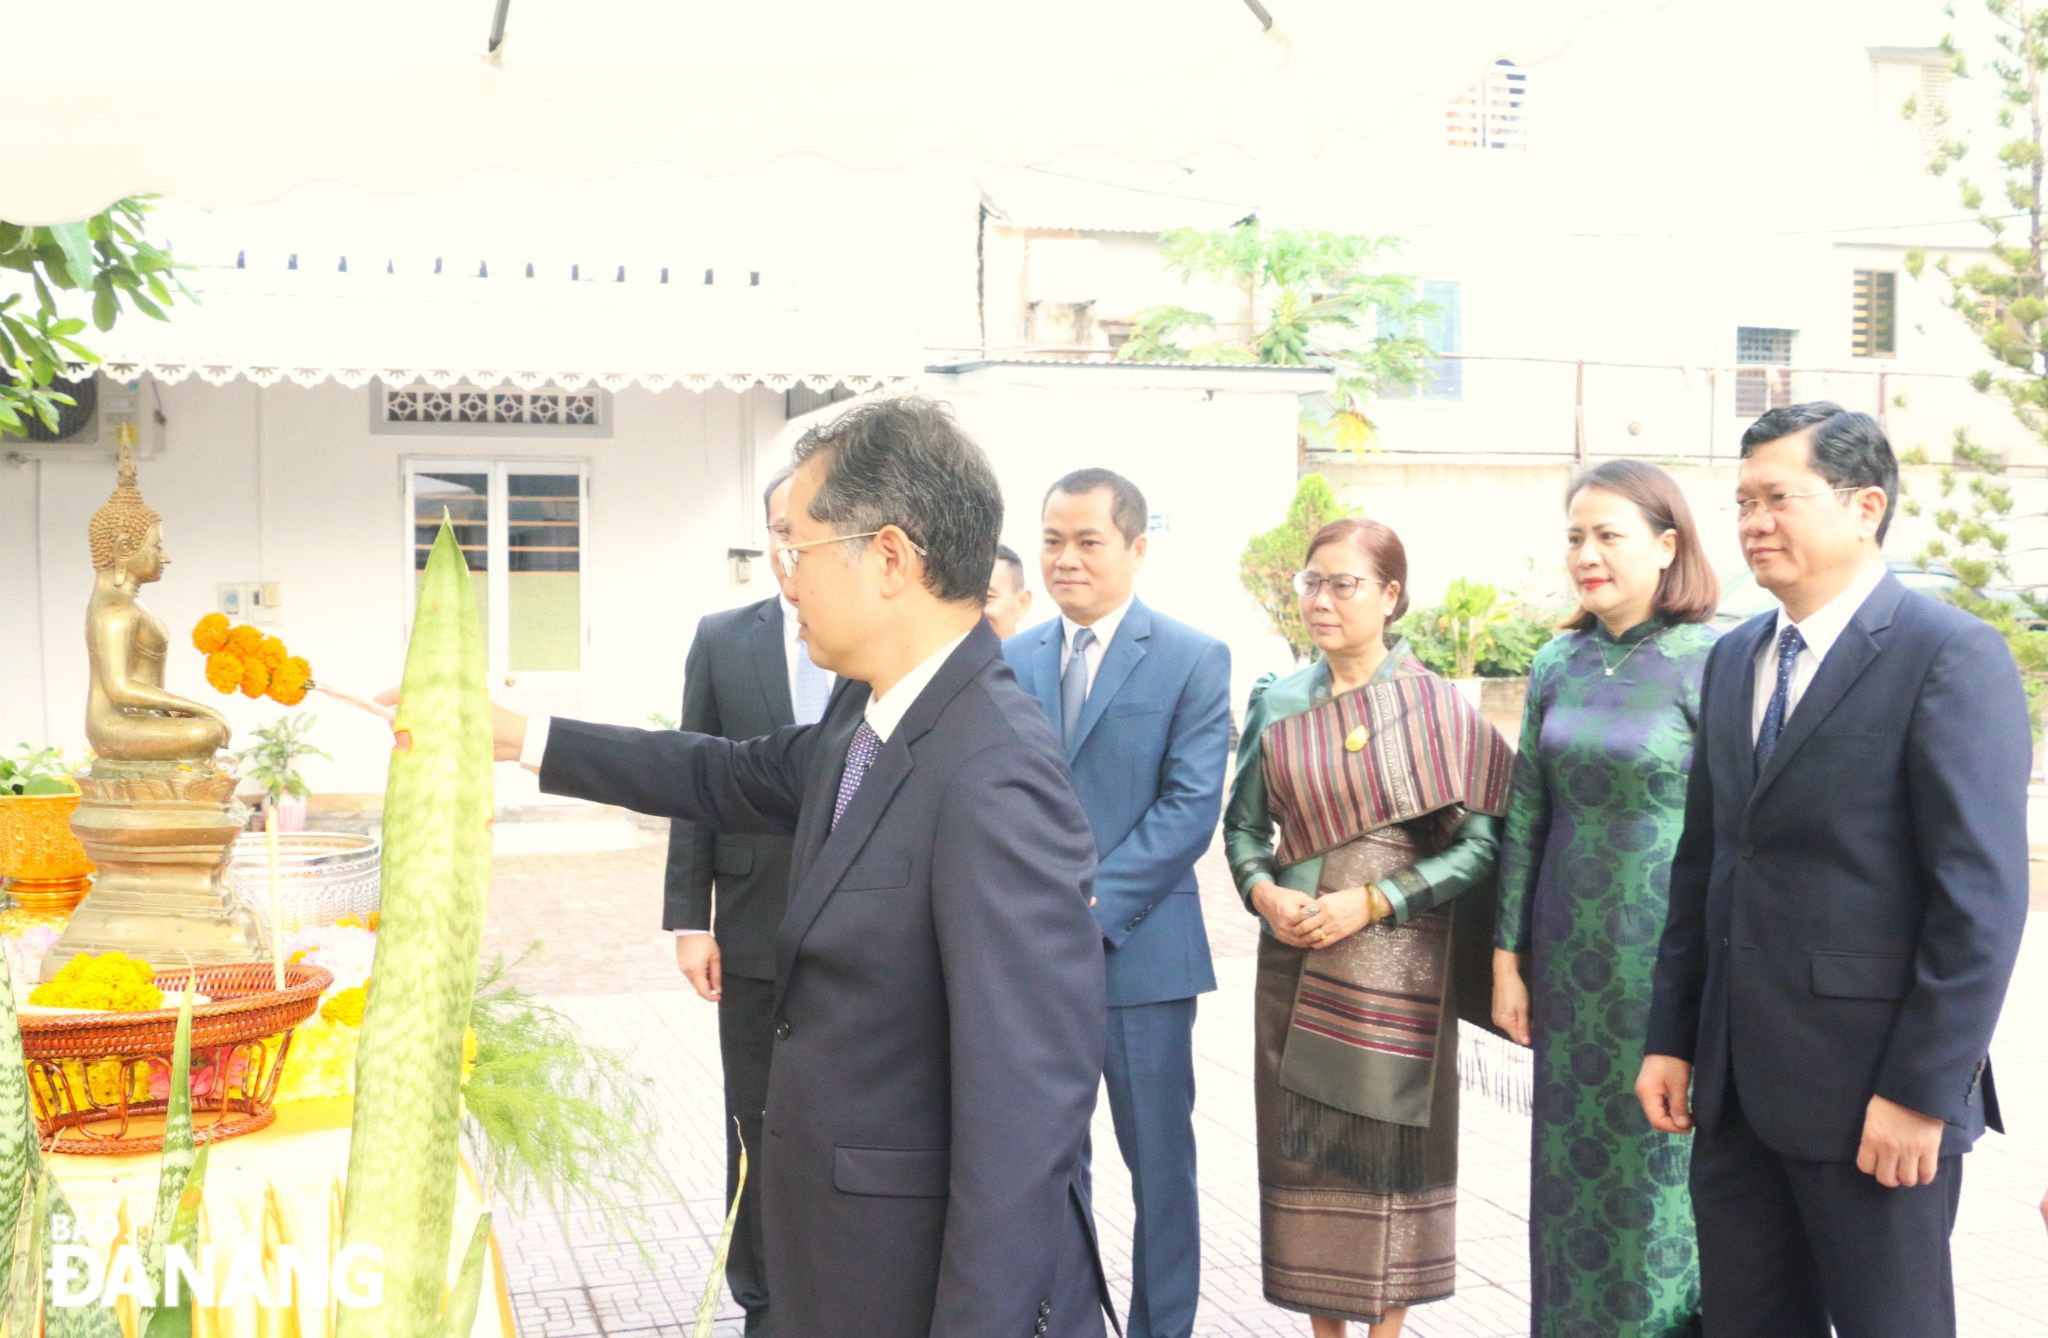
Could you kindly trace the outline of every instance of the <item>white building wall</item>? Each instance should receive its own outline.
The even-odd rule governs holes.
[[[633,724],[678,709],[685,652],[699,616],[770,594],[765,564],[755,563],[751,585],[735,588],[728,579],[727,547],[763,545],[756,481],[767,479],[765,457],[782,417],[781,395],[626,391],[615,397],[611,439],[371,434],[368,388],[209,386],[195,380],[162,388],[168,425],[164,455],[139,466],[143,494],[162,516],[172,567],[143,597],[172,636],[166,683],[171,690],[224,709],[240,740],[284,708],[212,692],[187,634],[225,582],[280,581],[285,617],[267,628],[311,662],[318,679],[366,697],[396,683],[403,669],[412,533],[402,483],[407,457],[586,460],[591,496],[583,530],[583,590],[589,626],[580,710],[592,718]],[[111,460],[0,466],[0,524],[40,561],[1,564],[0,740],[50,741],[81,750],[88,670],[81,629],[93,577],[85,541],[87,522],[114,486]],[[336,758],[304,768],[316,793],[381,791],[390,735],[376,718],[315,695],[305,705],[321,718],[315,741]],[[506,768],[500,802],[531,798],[531,785]]]

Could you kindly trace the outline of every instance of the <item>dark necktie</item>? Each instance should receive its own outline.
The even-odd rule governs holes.
[[[1061,710],[1064,741],[1070,744],[1075,736],[1088,693],[1088,670],[1085,652],[1094,644],[1095,636],[1091,628],[1078,628],[1073,636],[1066,667],[1061,678]]]
[[[836,826],[858,791],[866,773],[880,751],[882,740],[866,721],[862,719],[850,743],[834,806],[832,829]]]
[[[1755,764],[1759,775],[1764,768],[1781,735],[1788,711],[1789,692],[1797,656],[1804,647],[1803,639],[1797,627],[1788,623],[1777,638],[1778,649],[1776,681],[1758,733],[1755,749]]]

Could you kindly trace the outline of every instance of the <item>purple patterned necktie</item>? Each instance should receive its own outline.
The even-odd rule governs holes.
[[[831,828],[835,828],[859,789],[866,772],[877,756],[882,745],[880,737],[864,719],[859,725],[850,743],[835,802]]]

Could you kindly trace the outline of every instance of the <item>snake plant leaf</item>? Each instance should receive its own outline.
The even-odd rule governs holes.
[[[748,1172],[747,1150],[742,1139],[734,1194],[721,1233],[694,1320],[691,1338],[712,1338],[731,1243],[742,1196],[745,1192]]]
[[[123,1338],[121,1326],[113,1307],[100,1304],[97,1295],[82,1303],[56,1305],[52,1296],[43,1307],[44,1338]],[[85,1232],[61,1187],[46,1167],[41,1178],[46,1188],[37,1195],[46,1208],[41,1254],[44,1278],[54,1280],[53,1245],[57,1242],[85,1243]],[[63,1291],[74,1297],[86,1291],[79,1275],[89,1272],[85,1264],[75,1260],[65,1261]]]
[[[449,1297],[441,1331],[444,1338],[470,1338],[475,1326],[490,1236],[491,1213],[486,1210],[480,1213],[462,1264]]]
[[[164,1244],[170,1239],[176,1214],[195,1161],[194,1136],[190,1087],[190,1060],[195,976],[189,964],[175,1030],[172,1070],[168,1094],[156,1206],[152,1224],[144,1239],[143,1263],[151,1297],[162,1296],[165,1270]],[[226,1064],[217,1066],[225,1073]]]
[[[9,963],[6,954],[0,951],[0,1237],[10,1248],[15,1244],[25,1199],[28,1195],[33,1160],[39,1161],[37,1134],[30,1112],[24,1050],[17,1016]],[[6,1313],[14,1269],[0,1270],[0,1314]]]
[[[410,737],[410,746],[391,755],[384,811],[381,922],[358,1049],[356,1101],[343,1216],[343,1247],[361,1246],[381,1254],[384,1284],[381,1306],[342,1308],[336,1338],[376,1338],[438,1331],[454,1226],[463,1038],[475,989],[491,854],[492,778],[491,706],[485,690],[485,651],[473,588],[452,527],[445,517],[423,573],[394,730]]]
[[[38,1334],[37,1322],[40,1311],[40,1286],[46,1274],[44,1262],[44,1239],[48,1197],[48,1171],[39,1172],[15,1274],[8,1320],[10,1337]]]
[[[181,1190],[180,1196],[164,1239],[168,1245],[179,1248],[190,1257],[197,1257],[195,1248],[207,1163],[212,1145],[211,1141],[199,1145]],[[190,1291],[181,1287],[176,1303],[157,1307],[147,1313],[141,1326],[142,1338],[193,1338],[195,1299]],[[153,1294],[161,1299],[163,1294],[159,1282]]]

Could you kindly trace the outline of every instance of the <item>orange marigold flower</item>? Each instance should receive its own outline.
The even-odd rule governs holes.
[[[286,660],[273,671],[269,692],[271,698],[286,706],[294,706],[303,701],[310,681],[309,667],[303,658],[293,657]]]
[[[253,626],[243,625],[234,628],[229,635],[226,647],[246,661],[257,657],[264,640],[264,634]]]
[[[265,636],[257,653],[257,658],[263,661],[273,672],[286,661],[288,654],[285,644],[279,638],[272,636]]]
[[[209,684],[221,693],[232,693],[240,686],[243,678],[244,665],[241,659],[227,650],[219,650],[209,654],[206,664],[205,674]]]
[[[377,932],[379,928],[381,915],[380,911],[371,911],[367,918],[367,928],[372,932]]]
[[[244,662],[240,688],[244,695],[253,699],[262,697],[268,689],[270,681],[270,669],[259,660],[251,659]]]
[[[204,653],[210,655],[222,649],[228,641],[230,628],[227,618],[219,613],[211,613],[200,619],[193,631],[192,637],[195,648]]]

